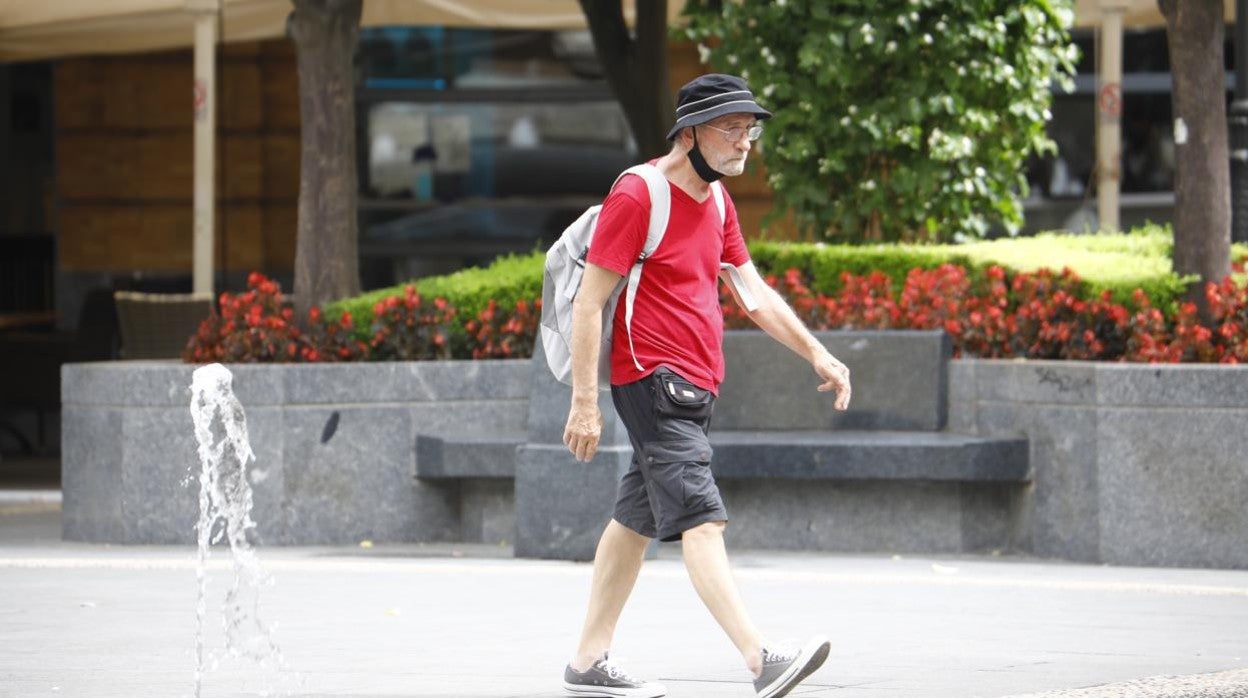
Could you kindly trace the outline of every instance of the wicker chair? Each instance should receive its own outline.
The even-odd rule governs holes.
[[[212,310],[213,298],[212,294],[159,294],[119,291],[114,294],[117,310],[121,341],[120,356],[124,359],[158,359],[179,358],[189,339],[197,330],[201,321],[208,317]]]

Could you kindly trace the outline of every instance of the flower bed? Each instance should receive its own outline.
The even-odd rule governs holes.
[[[1009,274],[1000,266],[989,267],[980,278],[973,279],[964,267],[946,264],[933,269],[911,269],[900,292],[895,292],[891,278],[877,271],[862,277],[844,272],[837,293],[830,295],[811,290],[801,272],[791,268],[781,277],[769,276],[766,281],[784,297],[811,329],[943,329],[951,336],[957,357],[1055,359],[1154,362],[1208,362],[1237,363],[1248,360],[1248,285],[1229,277],[1204,289],[1211,315],[1203,321],[1192,303],[1182,303],[1173,317],[1168,317],[1138,288],[1129,306],[1114,302],[1108,290],[1088,300],[1085,286],[1072,270]],[[752,322],[724,290],[721,300],[727,328],[749,328]],[[1243,274],[1243,262],[1236,264],[1236,271]]]
[[[1206,289],[1210,315],[1202,320],[1193,306],[1176,302],[1183,281],[1168,270],[1169,237],[1163,229],[1148,228],[1124,236],[1049,236],[957,246],[826,246],[757,242],[750,245],[754,262],[812,329],[944,329],[953,337],[955,356],[1157,362],[1237,362],[1248,360],[1248,283],[1244,279],[1245,249],[1236,247],[1236,275]],[[188,346],[183,359],[193,362],[302,362],[386,360],[519,358],[531,356],[540,317],[541,255],[502,258],[486,268],[467,270],[340,300],[314,310],[305,323],[296,323],[276,283],[254,273],[244,294],[221,294],[219,312],[206,320]],[[1070,270],[1022,269],[1065,257],[1096,275],[1089,281]],[[725,294],[723,308],[728,329],[754,326]]]
[[[254,271],[248,278],[248,290],[240,294],[221,293],[218,310],[203,321],[183,353],[183,361],[194,363],[306,362],[514,358],[528,358],[532,353],[540,312],[540,301],[518,300],[513,308],[501,308],[492,298],[476,315],[467,317],[443,298],[425,299],[409,284],[400,294],[381,297],[372,308],[370,325],[361,332],[349,311],[343,310],[334,318],[315,307],[310,310],[307,322],[299,326],[277,283]]]

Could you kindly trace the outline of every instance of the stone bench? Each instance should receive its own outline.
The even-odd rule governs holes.
[[[424,434],[417,435],[415,472],[418,478],[429,480],[466,479],[512,479],[515,475],[515,451],[527,441],[527,433],[504,433],[502,434],[439,436]]]
[[[835,412],[832,394],[816,392],[817,379],[805,362],[761,332],[728,332],[724,338],[728,375],[716,404],[710,439],[715,452],[712,466],[734,521],[729,540],[766,547],[859,549],[853,537],[785,536],[786,529],[852,530],[867,524],[877,531],[875,548],[952,552],[1000,548],[1008,546],[1008,500],[1030,480],[1026,440],[967,436],[945,432],[950,345],[943,332],[829,332],[818,337],[853,370],[855,393],[849,412]],[[606,421],[598,456],[589,464],[575,462],[561,442],[570,391],[550,376],[539,347],[534,359],[527,434],[421,435],[416,440],[416,477],[429,482],[500,483],[514,477],[515,550],[518,557],[591,559],[600,529],[611,513],[617,480],[630,466],[632,449],[606,392],[599,399]],[[820,496],[829,502],[845,500],[850,509],[875,512],[864,518],[821,505]],[[926,510],[926,522],[905,513]],[[844,522],[839,529],[828,524],[833,520]]]

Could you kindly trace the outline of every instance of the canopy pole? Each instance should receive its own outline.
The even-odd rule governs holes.
[[[219,7],[218,0],[187,0],[187,10],[194,16],[194,87],[193,234],[193,292],[213,294],[214,259],[215,167],[215,136],[216,88],[215,61]]]
[[[1099,230],[1113,232],[1120,230],[1121,119],[1123,97],[1121,87],[1122,65],[1123,16],[1127,3],[1123,0],[1100,0],[1101,19],[1100,28],[1100,49],[1098,53],[1097,130],[1097,193]]]

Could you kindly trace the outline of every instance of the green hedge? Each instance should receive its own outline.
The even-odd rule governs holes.
[[[502,307],[513,307],[518,300],[532,300],[541,296],[544,253],[535,252],[528,255],[515,255],[499,258],[486,268],[469,268],[447,275],[424,278],[411,282],[422,297],[428,299],[442,297],[459,310],[461,317],[473,318],[493,299]],[[380,300],[393,295],[402,295],[406,283],[395,286],[374,290],[357,297],[335,301],[326,308],[326,315],[337,318],[344,311],[350,311],[359,335],[368,334],[373,318],[373,306]]]
[[[918,246],[914,245],[884,245],[862,246],[755,242],[749,246],[755,262],[763,274],[779,274],[790,268],[797,268],[805,273],[814,290],[830,293],[838,289],[842,271],[860,275],[876,270],[886,273],[899,290],[910,268],[931,268],[947,262],[957,264],[979,273],[995,264],[1013,272],[1034,271],[1045,267],[1058,271],[1065,267],[1073,269],[1085,283],[1091,295],[1108,290],[1116,302],[1130,306],[1135,288],[1143,289],[1157,307],[1170,307],[1184,290],[1183,279],[1170,271],[1171,232],[1166,226],[1148,225],[1120,235],[1076,235],[1065,233],[1045,233],[1034,236],[957,245]],[[1248,256],[1248,247],[1236,246],[1237,258]]]
[[[1130,306],[1133,290],[1141,287],[1157,306],[1169,310],[1183,289],[1183,280],[1170,271],[1171,231],[1166,226],[1147,225],[1121,235],[1078,235],[1059,233],[958,245],[916,245],[888,244],[863,246],[755,241],[748,245],[761,274],[782,274],[790,268],[797,268],[810,279],[812,290],[830,295],[839,288],[842,271],[860,275],[881,270],[894,280],[894,289],[900,289],[909,270],[915,267],[932,268],[946,262],[962,265],[979,274],[996,263],[1010,271],[1034,271],[1044,266],[1056,270],[1070,266],[1084,281],[1092,295],[1108,289],[1116,302]],[[415,280],[417,291],[426,298],[443,297],[460,310],[462,317],[474,317],[493,298],[501,307],[512,307],[517,300],[541,297],[543,252],[501,258],[488,267],[467,269],[448,275]],[[332,303],[325,310],[332,318],[349,309],[361,336],[366,335],[372,322],[372,307],[381,298],[402,293],[403,284]],[[1234,259],[1248,259],[1248,244],[1233,247]]]

